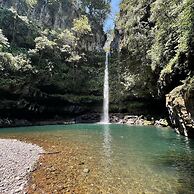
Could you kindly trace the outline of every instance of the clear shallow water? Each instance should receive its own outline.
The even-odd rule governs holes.
[[[194,193],[194,141],[178,135],[168,129],[149,127],[132,127],[125,125],[110,125],[78,124],[80,125],[58,126],[51,126],[4,129],[0,129],[0,137],[10,137],[15,138],[28,137],[40,139],[46,139],[49,141],[61,142],[65,150],[65,145],[68,141],[77,146],[87,145],[89,156],[84,156],[87,164],[88,157],[91,157],[95,159],[95,164],[89,168],[91,169],[88,182],[93,181],[93,184],[101,188],[107,193],[177,193],[181,194]]]

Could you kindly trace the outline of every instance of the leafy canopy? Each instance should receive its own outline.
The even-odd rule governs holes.
[[[90,31],[91,33],[91,27],[89,23],[89,21],[87,17],[88,16],[83,15],[79,18],[78,19],[74,19],[73,24],[73,29],[72,27],[73,31],[74,31],[79,34],[83,34],[81,35],[88,34]]]

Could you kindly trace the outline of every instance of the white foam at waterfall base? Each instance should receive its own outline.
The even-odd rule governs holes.
[[[109,56],[109,52],[106,52],[105,70],[104,79],[104,90],[103,95],[104,93],[103,106],[103,113],[101,121],[101,123],[109,123],[109,74],[108,70],[109,60],[108,62]]]

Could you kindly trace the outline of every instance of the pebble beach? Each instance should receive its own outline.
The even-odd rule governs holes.
[[[25,193],[25,189],[27,185],[28,179],[30,173],[34,168],[36,163],[39,158],[40,154],[44,152],[42,148],[36,145],[31,144],[23,142],[13,139],[0,139],[0,193],[3,194],[16,194]]]

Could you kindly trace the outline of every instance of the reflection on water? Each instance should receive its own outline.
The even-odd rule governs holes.
[[[109,125],[105,125],[103,126],[104,128],[103,139],[103,143],[104,153],[106,157],[106,158],[110,159],[111,157],[111,147],[112,137],[111,137]]]
[[[103,126],[103,149],[104,159],[106,170],[106,171],[110,171],[111,162],[112,162],[111,156],[112,152],[111,147],[112,139],[110,129],[109,124],[105,125],[101,125]]]

